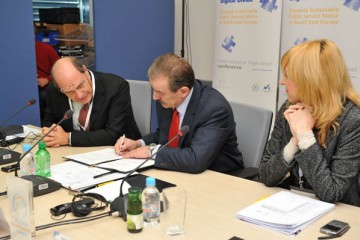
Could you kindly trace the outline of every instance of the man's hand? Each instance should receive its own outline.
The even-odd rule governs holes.
[[[41,77],[37,79],[38,85],[39,87],[43,87],[47,85],[49,82],[49,80],[47,78]]]
[[[68,139],[69,133],[65,132],[61,126],[57,126],[53,131],[48,134],[43,140],[46,144],[46,146],[51,147],[58,147],[62,145],[68,145]],[[48,132],[49,132],[52,127],[56,125],[54,124],[49,128],[46,127],[42,128],[42,136],[43,136]]]
[[[117,141],[115,145],[114,146],[115,153],[119,155],[123,155],[130,151],[138,148],[141,147],[141,143],[140,140],[137,140],[137,141],[124,137],[120,137]]]
[[[149,155],[149,151],[147,147],[148,146],[143,146],[145,147],[140,147],[134,150],[128,152],[121,156],[123,156],[123,158],[147,158],[151,157]]]

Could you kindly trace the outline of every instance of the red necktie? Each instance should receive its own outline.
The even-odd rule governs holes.
[[[175,109],[173,111],[172,120],[170,126],[169,134],[168,138],[169,142],[173,137],[177,135],[179,131],[179,114],[175,107]],[[171,143],[167,146],[175,148],[178,147],[178,138],[176,138]]]
[[[89,104],[84,104],[80,111],[79,115],[78,120],[79,123],[81,128],[86,131],[89,129],[89,123],[88,126],[85,130],[85,125],[88,112],[89,108]]]

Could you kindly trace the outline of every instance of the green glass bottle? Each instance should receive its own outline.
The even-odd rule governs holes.
[[[47,177],[51,176],[50,165],[50,155],[48,151],[46,150],[46,146],[45,142],[40,142],[38,145],[39,148],[35,155],[36,169],[36,175]]]
[[[137,233],[142,231],[143,227],[143,215],[142,204],[141,197],[142,199],[141,190],[139,187],[130,187],[129,190],[128,202],[127,211],[127,228],[130,233]]]

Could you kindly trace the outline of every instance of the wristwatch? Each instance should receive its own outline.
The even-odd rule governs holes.
[[[71,146],[71,132],[69,132],[68,137],[68,145]]]
[[[149,158],[152,157],[152,151],[156,148],[157,144],[153,143],[152,143],[147,146]]]

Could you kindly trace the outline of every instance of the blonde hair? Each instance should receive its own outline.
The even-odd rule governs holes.
[[[286,71],[288,78],[295,82],[298,90],[297,95],[305,105],[313,107],[313,117],[317,120],[315,126],[319,131],[317,136],[319,144],[325,147],[327,135],[332,128],[335,134],[338,126],[338,118],[342,113],[346,100],[348,99],[358,106],[360,106],[360,97],[354,89],[352,85],[345,61],[340,51],[333,41],[324,39],[318,40],[308,41],[293,47],[284,54],[281,60],[281,65],[282,71]]]

